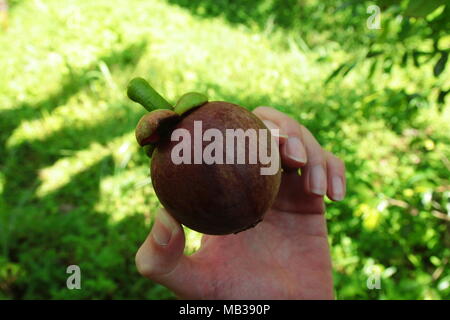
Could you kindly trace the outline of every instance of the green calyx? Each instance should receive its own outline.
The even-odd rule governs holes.
[[[173,106],[162,97],[156,90],[152,88],[146,80],[138,77],[131,80],[127,89],[127,95],[131,100],[140,104],[150,112],[159,109],[173,109],[177,114],[181,115],[186,112],[207,102],[209,102],[207,96],[196,92],[189,92],[180,97],[176,104]]]
[[[130,81],[127,90],[127,95],[131,100],[140,104],[150,112],[142,117],[136,128],[136,138],[139,144],[143,147],[146,154],[150,157],[155,149],[160,138],[158,132],[163,134],[171,130],[170,128],[175,122],[179,120],[179,116],[192,109],[200,106],[208,102],[208,98],[202,94],[194,92],[187,93],[180,97],[176,104],[173,106],[162,97],[156,90],[152,88],[146,80],[142,78],[135,78]]]
[[[162,109],[158,109],[148,113],[143,116],[139,121],[136,127],[135,132],[136,139],[140,146],[144,146],[148,144],[156,143],[159,139],[161,133],[162,135],[165,131],[170,130],[170,128],[179,118],[178,114],[171,110]]]
[[[187,93],[180,97],[174,107],[174,111],[178,114],[181,115],[186,112],[194,108],[202,105],[207,102],[208,102],[208,100],[207,96],[203,95],[204,94],[193,92],[189,92],[191,93]]]

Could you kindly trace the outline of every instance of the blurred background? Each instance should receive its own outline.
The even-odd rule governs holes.
[[[146,110],[126,99],[126,84],[133,76],[142,76],[171,101],[188,91],[206,92],[211,100],[226,100],[252,109],[260,105],[270,105],[290,115],[308,127],[323,145],[346,161],[348,173],[348,196],[343,203],[328,204],[328,217],[337,299],[450,299],[450,187],[449,183],[450,155],[450,69],[447,62],[450,49],[450,6],[447,1],[419,0],[348,1],[342,0],[131,0],[127,1],[23,0],[0,0],[0,188],[0,299],[129,299],[133,298],[160,299],[175,298],[170,291],[139,276],[134,265],[135,252],[150,230],[153,214],[159,205],[149,178],[148,160],[135,141],[133,127]],[[66,267],[73,264],[81,267],[81,290],[68,290]],[[199,234],[186,229],[188,238],[187,254],[199,246]],[[367,285],[378,281],[379,289]]]

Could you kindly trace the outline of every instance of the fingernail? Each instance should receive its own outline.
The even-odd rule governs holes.
[[[325,195],[326,191],[326,177],[325,170],[323,166],[324,165],[317,165],[311,168],[309,183],[310,183],[310,191],[315,194],[321,196]]]
[[[281,134],[280,130],[281,129],[271,121],[269,120],[265,120],[263,121],[267,128],[270,130],[275,129],[273,130],[278,130],[278,134],[276,135],[277,137],[287,139],[288,137],[287,135],[283,134]]]
[[[286,153],[289,158],[295,161],[302,163],[306,163],[306,153],[302,143],[298,137],[293,136],[288,138],[286,145]]]
[[[343,199],[344,197],[344,188],[342,178],[338,176],[333,176],[332,179],[332,186],[333,196],[334,200],[339,201]]]
[[[156,243],[162,246],[167,246],[169,243],[173,233],[176,227],[172,219],[165,210],[161,209],[158,212],[152,231],[152,235]]]

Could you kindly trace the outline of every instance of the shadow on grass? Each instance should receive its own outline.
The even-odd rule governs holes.
[[[144,52],[147,46],[147,42],[139,42],[123,49],[114,51],[106,56],[99,58],[97,62],[86,68],[78,71],[73,69],[70,65],[68,65],[69,73],[62,81],[61,85],[58,91],[52,94],[45,99],[33,104],[29,103],[25,103],[13,109],[14,113],[23,113],[17,117],[19,122],[25,119],[29,120],[29,116],[37,115],[41,112],[50,112],[57,107],[64,104],[73,96],[90,85],[94,81],[98,78],[91,75],[94,72],[99,71],[99,64],[103,62],[112,70],[119,68],[119,69],[136,64]]]
[[[18,187],[21,191],[25,188],[36,187],[37,171],[58,159],[59,155],[48,154],[48,146],[57,146],[61,148],[71,148],[70,143],[84,148],[92,141],[97,139],[96,134],[108,127],[112,128],[109,134],[109,139],[129,131],[132,127],[121,126],[121,119],[111,120],[95,128],[86,129],[90,134],[87,139],[73,141],[73,137],[85,136],[81,129],[74,129],[66,127],[44,140],[25,142],[12,148],[7,148],[6,144],[8,139],[17,127],[24,121],[28,121],[42,117],[42,113],[48,113],[67,102],[70,98],[86,88],[97,78],[90,76],[93,71],[98,71],[100,62],[105,63],[111,70],[124,68],[136,64],[146,48],[146,42],[140,42],[100,58],[96,63],[80,71],[71,71],[62,82],[59,90],[46,98],[33,104],[25,103],[11,109],[0,111],[0,154],[7,155],[0,158],[0,165],[5,175],[5,196],[8,202],[14,203],[18,198],[16,194],[9,194],[8,192],[14,193]],[[24,181],[20,181],[20,177],[24,177]],[[102,142],[107,142],[105,137]],[[20,171],[20,175],[15,174]]]
[[[205,18],[222,16],[226,18],[228,22],[233,24],[256,25],[263,29],[268,23],[272,23],[277,26],[284,28],[291,28],[297,24],[302,15],[306,15],[308,9],[303,2],[296,0],[277,0],[273,1],[263,0],[247,0],[243,1],[227,0],[201,0],[197,1],[185,0],[166,0],[168,2],[190,10],[192,14]]]
[[[112,157],[107,157],[71,178],[70,183],[33,203],[14,208],[12,213],[15,223],[9,226],[14,232],[10,234],[8,260],[20,264],[22,272],[12,284],[2,289],[12,299],[30,299],[38,297],[42,299],[89,299],[93,298],[112,299],[149,298],[138,294],[149,290],[151,296],[157,288],[138,274],[134,266],[134,253],[147,234],[143,215],[126,216],[117,223],[111,223],[109,213],[96,211],[95,206],[99,199],[99,182],[106,176],[113,174],[114,163]],[[79,265],[81,272],[82,290],[68,290],[66,286],[67,275],[66,268],[70,265]]]
[[[88,75],[98,70],[100,62],[105,63],[111,71],[121,72],[127,67],[135,65],[145,51],[146,43],[140,42],[101,58],[90,66],[82,70],[70,72],[62,82],[58,91],[38,102],[21,104],[10,110],[0,110],[0,167],[4,186],[0,201],[0,259],[19,266],[18,272],[0,276],[0,296],[16,299],[44,298],[134,298],[169,297],[168,292],[140,277],[134,267],[134,253],[148,232],[143,214],[135,214],[112,224],[109,213],[98,211],[95,207],[99,200],[99,184],[101,179],[114,173],[115,163],[109,155],[72,177],[68,184],[43,197],[37,197],[36,191],[40,184],[39,171],[51,165],[61,158],[64,149],[83,150],[94,142],[103,144],[132,130],[139,114],[127,115],[127,119],[109,117],[98,124],[80,128],[65,127],[42,140],[27,141],[11,146],[6,145],[9,138],[22,122],[40,118],[43,113],[51,112],[59,106],[65,104],[71,97],[88,88],[94,79]],[[67,290],[66,285],[66,267],[71,264],[80,265],[83,276],[83,290]]]

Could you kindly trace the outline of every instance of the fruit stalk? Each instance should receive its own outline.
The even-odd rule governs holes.
[[[130,99],[142,105],[146,109],[150,112],[159,109],[172,109],[172,105],[161,96],[156,90],[152,88],[146,80],[142,78],[135,78],[128,84],[127,94]]]

